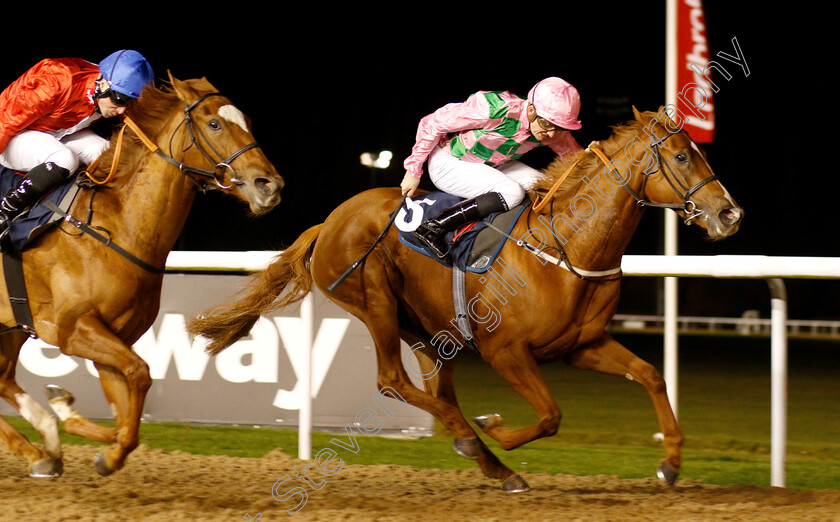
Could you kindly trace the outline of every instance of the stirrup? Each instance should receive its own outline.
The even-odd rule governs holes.
[[[426,246],[441,260],[447,260],[451,249],[446,243],[445,238],[445,231],[441,230],[440,232],[434,230],[430,227],[425,226],[428,222],[424,222],[416,229],[412,233],[413,236],[419,240]],[[421,230],[432,236],[432,238],[428,237]],[[446,244],[446,248],[442,248],[440,247]]]

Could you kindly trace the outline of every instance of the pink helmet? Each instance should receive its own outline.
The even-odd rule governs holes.
[[[538,82],[528,93],[528,101],[534,105],[536,111],[539,116],[564,129],[576,130],[581,128],[581,123],[578,119],[580,108],[580,97],[576,88],[561,78],[551,77]]]

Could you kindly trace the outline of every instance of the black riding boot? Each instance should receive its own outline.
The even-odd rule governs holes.
[[[467,224],[484,218],[493,213],[508,210],[503,198],[498,192],[488,192],[477,197],[463,201],[443,211],[435,218],[424,221],[417,229],[413,231],[413,235],[431,249],[441,259],[447,259],[450,248],[445,238],[446,233],[453,231]]]
[[[69,171],[50,162],[36,166],[28,172],[21,182],[0,201],[0,236],[8,229],[8,223],[33,206],[51,190],[69,176]]]

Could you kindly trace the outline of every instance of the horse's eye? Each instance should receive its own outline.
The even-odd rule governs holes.
[[[676,155],[675,159],[679,162],[682,163],[686,162],[688,159],[687,155],[685,154],[679,153],[681,154]]]
[[[215,119],[210,121],[209,126],[212,130],[219,130],[222,128],[221,124],[217,119],[216,121]]]

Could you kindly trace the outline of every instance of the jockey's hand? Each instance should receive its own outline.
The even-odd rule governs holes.
[[[413,196],[420,183],[420,179],[413,176],[409,173],[406,173],[401,184],[402,195]]]

